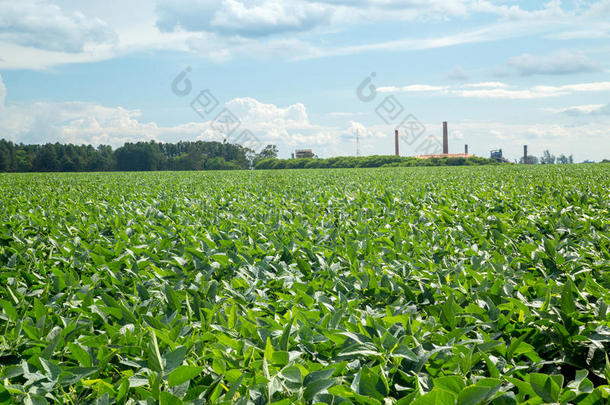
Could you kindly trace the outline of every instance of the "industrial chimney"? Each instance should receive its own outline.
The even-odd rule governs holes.
[[[443,154],[448,154],[448,135],[447,122],[443,122]]]
[[[526,145],[524,145],[524,155],[523,160],[524,164],[529,164],[528,153],[528,146]]]
[[[399,151],[399,134],[398,130],[395,130],[395,154],[396,156],[400,156]]]
[[[465,154],[468,155],[468,144],[465,144]]]

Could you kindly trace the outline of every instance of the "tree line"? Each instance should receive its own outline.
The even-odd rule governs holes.
[[[72,172],[117,171],[199,170],[271,169],[389,167],[432,166],[490,165],[500,164],[493,159],[478,157],[463,158],[447,157],[426,159],[392,156],[336,157],[324,159],[317,158],[285,159],[277,159],[278,150],[275,145],[268,145],[259,153],[238,144],[204,141],[171,143],[147,142],[127,143],[115,150],[109,145],[94,146],[53,143],[41,145],[36,144],[30,145],[0,139],[0,172]],[[546,150],[541,157],[528,156],[528,163],[535,164],[573,163],[573,156],[566,157],[562,155],[557,158]]]
[[[248,169],[257,164],[261,159],[277,157],[277,147],[270,144],[259,153],[237,144],[204,141],[171,143],[147,142],[127,143],[115,150],[110,146],[104,145],[99,146],[52,143],[41,145],[17,144],[0,138],[0,172],[76,172],[99,171],[145,171],[168,170],[219,170]]]
[[[287,159],[281,159],[271,158],[263,159],[254,165],[254,169],[286,169],[309,168],[356,168],[379,167],[403,167],[426,166],[436,166],[489,165],[499,164],[496,160],[487,158],[477,157],[464,158],[462,157],[447,157],[424,159],[418,159],[414,157],[406,157],[382,155],[375,155],[373,156],[353,157],[349,156],[343,157],[335,157],[323,159],[315,158]]]
[[[563,154],[557,157],[550,152],[549,150],[545,150],[540,158],[533,156],[527,156],[527,162],[524,162],[524,157],[521,157],[517,163],[524,164],[522,163],[535,164],[573,164],[574,160],[573,155],[566,156]]]

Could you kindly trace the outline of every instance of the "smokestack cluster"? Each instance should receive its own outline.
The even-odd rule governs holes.
[[[448,134],[447,121],[443,122],[443,154],[448,154]]]
[[[395,154],[396,156],[400,156],[399,151],[399,134],[398,130],[395,130]]]

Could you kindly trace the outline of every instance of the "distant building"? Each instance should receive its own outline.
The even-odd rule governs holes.
[[[503,155],[502,149],[498,149],[500,150],[492,150],[490,153],[490,159],[493,159],[499,162],[500,163],[507,163],[508,161]]]
[[[297,149],[294,154],[294,157],[298,159],[305,158],[313,158],[314,156],[312,149]]]

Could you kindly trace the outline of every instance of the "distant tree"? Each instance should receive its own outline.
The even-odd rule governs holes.
[[[115,170],[116,162],[113,154],[112,147],[107,145],[99,145],[95,152],[91,151],[91,156],[95,156],[95,164],[88,164],[92,169],[90,170],[101,171],[106,171]]]
[[[171,157],[169,160],[169,164],[168,168],[171,170],[203,170],[205,165],[206,155],[202,152],[198,150],[193,150],[188,153],[184,153],[178,156]]]
[[[551,154],[548,150],[543,151],[543,155],[540,159],[540,163],[543,164],[554,164],[556,160],[555,156]]]
[[[33,163],[33,170],[40,172],[50,172],[59,171],[61,166],[59,161],[57,157],[56,145],[52,144],[47,144],[42,146],[40,151],[37,153]]]
[[[539,160],[538,157],[531,155],[529,155],[527,156],[528,164],[539,164]],[[518,162],[520,164],[524,164],[524,157],[521,157]]]
[[[122,171],[153,171],[163,169],[164,161],[165,160],[160,147],[156,142],[152,141],[150,142],[126,143],[124,146],[119,148],[114,152],[117,163],[117,168]]]
[[[252,167],[256,166],[261,160],[268,159],[273,159],[277,158],[278,153],[278,149],[276,145],[268,145],[258,153],[248,148],[246,152],[251,166]]]
[[[572,154],[570,154],[568,158],[568,162],[569,164],[573,164],[574,163],[574,159]]]
[[[464,158],[443,158],[419,159],[412,157],[399,157],[393,156],[373,156],[355,157],[351,156],[327,158],[327,159],[312,158],[292,159],[263,159],[256,164],[255,169],[289,169],[312,168],[347,168],[370,167],[402,167],[425,166],[490,165],[500,164],[495,160],[478,157]]]
[[[226,161],[222,156],[218,156],[205,161],[207,171],[208,170],[233,170],[240,169],[240,166],[234,161]]]
[[[4,172],[9,171],[14,171],[13,164],[13,157],[15,150],[13,143],[9,141],[2,139],[0,142],[0,171]]]
[[[268,145],[257,155],[262,156],[260,157],[264,159],[271,158],[277,158],[278,153],[278,149],[276,145]]]
[[[23,149],[17,149],[15,155],[14,167],[14,171],[21,172],[29,172],[33,170],[33,162],[35,158],[35,152],[30,148],[29,150]]]
[[[581,163],[587,164],[591,164],[596,162],[595,161],[589,160],[585,160]]]
[[[557,159],[557,163],[560,164],[568,164],[569,160],[564,154],[561,154]]]
[[[227,170],[255,168],[260,169],[387,167],[437,166],[456,165],[477,165],[498,164],[496,161],[478,157],[460,158],[417,159],[412,157],[378,156],[355,157],[351,156],[322,159],[313,156],[301,159],[277,159],[278,150],[276,145],[268,145],[259,153],[238,144],[199,141],[171,143],[147,142],[127,143],[113,151],[110,146],[102,145],[95,147],[91,145],[54,144],[36,145],[15,144],[10,141],[0,139],[0,171],[30,172],[35,171],[102,171],[203,170]],[[260,158],[253,164],[253,156]]]
[[[74,162],[68,155],[64,154],[61,158],[60,165],[60,170],[64,172],[69,172],[78,171]]]

